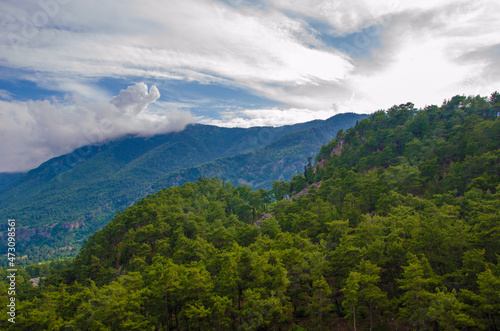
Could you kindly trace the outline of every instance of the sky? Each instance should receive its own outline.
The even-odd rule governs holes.
[[[438,105],[455,95],[489,95],[500,88],[500,2],[496,0],[473,1],[333,0],[145,0],[139,1],[119,0],[0,0],[0,172],[26,171],[55,156],[63,154],[85,145],[100,143],[129,134],[147,136],[181,130],[190,122],[230,127],[276,126],[326,118],[344,112],[369,113],[410,101],[420,108],[433,104]]]

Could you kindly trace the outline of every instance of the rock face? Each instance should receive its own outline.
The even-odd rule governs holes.
[[[313,188],[313,186],[317,188],[321,187],[322,181],[319,182],[315,182],[308,186],[298,193],[297,193],[286,200],[290,201],[308,193],[312,186]]]
[[[254,224],[256,227],[260,227],[260,223],[265,220],[270,218],[274,216],[272,214],[264,213],[259,219],[254,222]]]
[[[55,224],[48,226],[33,228],[19,227],[21,228],[16,229],[16,235],[18,239],[24,241],[28,241],[39,238],[51,238],[55,234],[60,234],[65,232],[70,233],[80,228],[84,225],[84,222],[80,220],[81,221],[67,222],[63,222],[59,224]]]
[[[74,230],[79,229],[82,225],[83,227],[84,222],[82,221],[75,221],[73,222],[67,222],[61,223],[62,227],[68,231],[68,232],[72,232]]]
[[[32,278],[28,281],[32,284],[33,287],[38,287],[39,285],[39,283],[41,279],[45,279],[45,277],[35,277],[37,278]]]
[[[316,173],[318,168],[324,169],[326,165],[326,159],[323,159],[321,160],[315,165],[313,169],[313,173]]]
[[[342,139],[337,145],[336,147],[332,149],[330,156],[336,155],[340,155],[343,149],[344,145],[344,140]]]
[[[30,229],[28,228],[21,228],[17,229],[17,231],[16,235],[19,241],[20,240],[25,241],[29,241],[34,237],[39,237],[50,238],[51,236],[51,232],[54,227],[55,226],[48,226],[46,227],[39,227]]]
[[[289,201],[290,201],[308,193],[313,186],[317,188],[321,187],[322,181],[319,182],[313,183],[305,188],[303,190],[296,194],[284,200]],[[274,216],[272,215],[274,214],[264,213],[260,218],[253,223],[254,226],[259,227],[261,222]]]

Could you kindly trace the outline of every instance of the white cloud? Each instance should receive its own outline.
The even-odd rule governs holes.
[[[0,98],[8,100],[12,99],[13,97],[12,93],[6,90],[2,89],[0,89]]]
[[[440,104],[443,100],[457,94],[487,95],[500,87],[500,78],[484,71],[495,62],[490,52],[476,53],[468,60],[467,55],[476,50],[489,49],[500,42],[498,15],[491,12],[500,10],[500,6],[492,3],[466,3],[460,2],[428,10],[405,11],[393,16],[391,22],[383,31],[381,35],[383,47],[375,51],[372,58],[364,63],[358,63],[356,69],[349,79],[354,91],[365,97],[374,108],[383,109],[395,104],[411,101],[420,107],[430,104]]]
[[[199,74],[207,74],[214,79],[222,77],[242,86],[253,82],[292,85],[309,84],[318,81],[336,81],[344,77],[352,68],[351,62],[339,53],[308,47],[315,39],[304,26],[304,22],[292,19],[279,12],[265,12],[254,9],[239,10],[223,4],[205,0],[175,0],[165,3],[149,0],[140,2],[125,2],[118,7],[112,2],[91,1],[70,3],[60,8],[59,12],[44,25],[36,29],[36,38],[19,38],[21,42],[10,43],[8,38],[0,41],[4,46],[4,57],[10,66],[54,73],[64,76],[101,77],[123,75],[147,75],[174,78],[199,79]],[[11,23],[2,27],[22,37],[23,26],[22,19],[11,19]],[[30,7],[25,13],[25,17],[31,18],[34,10]],[[22,13],[24,9],[20,3],[15,9]],[[61,27],[72,26],[73,28],[61,29]]]
[[[301,15],[309,16],[328,23],[332,28],[331,33],[338,35],[342,35],[356,32],[362,29],[375,25],[383,24],[391,19],[393,15],[403,12],[422,11],[426,11],[441,7],[445,7],[451,4],[456,4],[465,3],[465,1],[449,0],[439,0],[441,1],[429,0],[412,1],[406,0],[352,0],[348,1],[336,0],[267,0],[278,9],[291,11]]]
[[[336,114],[336,112],[332,110],[324,110],[314,111],[307,109],[299,109],[293,108],[289,109],[271,108],[266,109],[248,109],[232,111],[227,111],[222,115],[222,119],[215,119],[199,118],[196,120],[200,123],[224,127],[243,127],[245,128],[257,126],[275,126],[288,125],[305,122],[317,119],[326,119]]]
[[[498,52],[500,41],[500,3],[493,1],[470,2],[466,1],[424,1],[420,2],[400,1],[395,2],[375,1],[290,1],[272,0],[276,7],[293,11],[328,22],[332,28],[331,33],[340,35],[354,32],[353,42],[342,49],[368,49],[370,56],[351,60],[355,68],[338,82],[323,82],[317,86],[309,85],[293,87],[275,86],[268,88],[256,85],[256,90],[268,97],[293,106],[319,110],[326,109],[332,104],[342,111],[349,109],[360,114],[388,108],[395,104],[413,102],[420,107],[430,104],[439,104],[445,99],[457,94],[487,95],[500,87],[500,76],[496,75],[500,57]],[[360,29],[379,24],[366,31]]]
[[[110,96],[96,87],[95,82],[104,77],[141,77],[158,81],[191,80],[204,83],[239,87],[284,105],[283,109],[289,108],[289,116],[267,116],[268,112],[279,115],[286,110],[254,112],[264,124],[276,119],[275,125],[289,123],[289,118],[303,118],[296,109],[309,109],[301,111],[308,120],[339,111],[370,112],[410,100],[420,106],[441,101],[456,94],[488,94],[500,87],[498,46],[500,42],[500,2],[492,0],[467,1],[457,0],[388,1],[376,0],[266,0],[262,6],[251,6],[249,1],[233,1],[233,7],[216,0],[126,1],[72,1],[59,4],[58,0],[45,0],[58,6],[44,23],[40,18],[44,10],[37,4],[21,2],[6,2],[0,15],[0,29],[7,33],[0,35],[0,65],[34,71],[30,79],[44,88],[79,94],[87,99],[108,100]],[[344,46],[322,43],[320,33],[336,37],[353,34],[351,47],[363,50],[367,57],[357,58],[342,53]],[[312,18],[326,24],[326,31],[316,31],[306,22]],[[241,125],[260,123],[257,117],[249,119],[243,115]],[[230,123],[238,123],[238,114]]]
[[[144,83],[139,83],[121,92],[109,102],[95,103],[86,103],[76,98],[69,104],[62,104],[54,100],[20,102],[10,101],[0,101],[0,154],[5,156],[0,163],[0,172],[24,171],[35,167],[52,157],[70,152],[82,146],[93,144],[98,144],[130,134],[141,136],[145,136],[183,130],[186,125],[191,122],[191,116],[188,112],[172,111],[161,114],[147,112],[147,106],[158,99],[160,93],[154,85],[148,90]]]
[[[119,95],[112,98],[110,103],[114,105],[119,109],[129,115],[137,115],[143,112],[147,107],[151,103],[155,102],[160,96],[160,94],[156,86],[152,86],[148,92],[147,85],[143,83],[139,83],[133,86],[130,86],[125,90],[120,91]]]

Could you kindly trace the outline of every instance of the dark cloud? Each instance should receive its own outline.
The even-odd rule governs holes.
[[[469,64],[481,64],[485,66],[483,73],[490,73],[497,76],[500,72],[500,43],[491,45],[485,46],[466,52],[456,59],[459,62]]]

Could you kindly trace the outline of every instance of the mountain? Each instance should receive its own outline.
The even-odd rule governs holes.
[[[21,172],[17,172],[15,173],[0,173],[0,188],[9,184],[12,182],[13,182],[24,175],[26,173]]]
[[[321,147],[313,163],[289,182],[281,182],[270,190],[252,190],[247,186],[235,186],[220,179],[205,179],[159,191],[117,214],[105,228],[93,234],[73,261],[38,264],[19,269],[16,299],[18,306],[15,326],[1,318],[0,328],[39,330],[76,328],[80,329],[253,330],[345,330],[353,328],[379,330],[497,330],[500,326],[500,123],[500,94],[494,93],[490,98],[455,96],[440,107],[430,106],[420,110],[408,103],[377,112],[348,130],[339,131],[333,140]],[[7,272],[4,267],[0,272],[1,314],[7,314]],[[39,287],[26,285],[26,278],[46,276]]]
[[[341,114],[326,120],[318,120],[284,127],[224,128],[197,124],[188,126],[184,131],[146,138],[127,137],[98,146],[85,146],[69,154],[54,158],[0,189],[0,214],[18,220],[18,250],[23,251],[24,262],[35,262],[63,256],[74,256],[86,238],[111,220],[113,215],[149,194],[164,188],[198,178],[202,176],[227,178],[229,182],[237,184],[243,180],[255,180],[255,187],[269,188],[273,180],[289,180],[293,175],[303,171],[303,161],[322,145],[332,139],[338,130],[350,127],[367,115]],[[259,163],[254,166],[252,174],[245,174],[240,162],[250,162],[251,155],[259,155]],[[291,164],[284,172],[280,172],[280,162]],[[179,172],[191,174],[184,179],[180,178]],[[264,173],[262,181],[256,181],[256,175]],[[275,171],[266,171],[273,166]],[[203,169],[197,172],[191,169]]]
[[[262,188],[270,189],[274,180],[287,181],[295,175],[303,172],[307,162],[307,158],[315,156],[315,150],[313,146],[320,146],[334,137],[333,133],[342,130],[337,117],[333,117],[309,129],[287,133],[268,144],[245,153],[241,153],[231,156],[221,158],[189,168],[176,171],[161,178],[153,183],[151,191],[156,192],[165,187],[178,186],[188,182],[193,182],[200,178],[208,178],[217,177],[225,180],[235,185],[248,185],[256,189]]]

